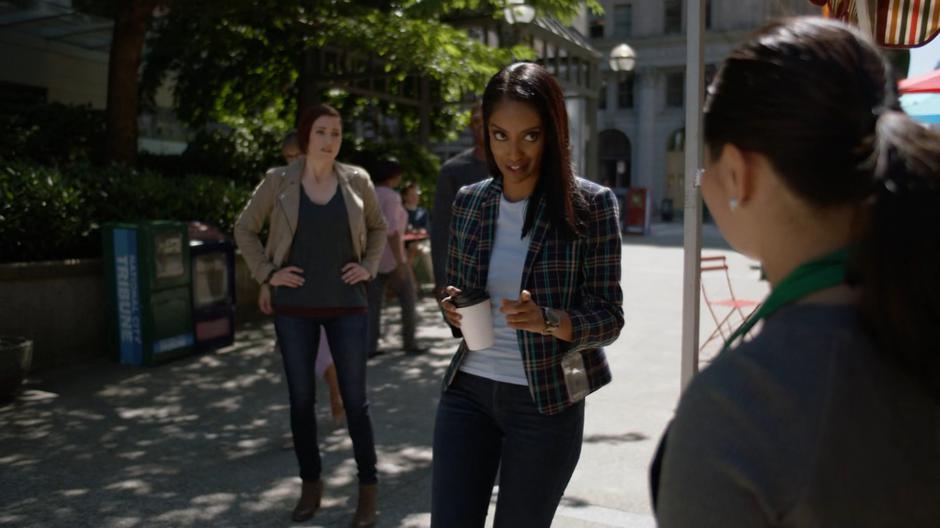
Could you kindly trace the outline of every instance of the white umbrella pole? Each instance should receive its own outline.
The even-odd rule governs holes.
[[[702,231],[701,197],[698,182],[697,173],[702,164],[702,105],[704,98],[704,14],[705,0],[687,0],[687,60],[685,102],[686,115],[685,122],[685,192],[684,215],[684,262],[681,363],[681,386],[683,390],[698,370],[700,294],[700,262]]]

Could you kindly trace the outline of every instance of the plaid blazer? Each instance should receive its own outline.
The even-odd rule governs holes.
[[[536,305],[563,310],[569,314],[573,329],[571,343],[550,336],[519,330],[517,336],[530,391],[540,413],[549,415],[560,412],[575,403],[569,397],[560,361],[568,352],[579,351],[584,361],[591,393],[611,381],[611,375],[603,348],[617,338],[624,324],[621,286],[621,237],[617,199],[611,190],[581,178],[576,178],[576,186],[588,206],[586,227],[579,239],[565,239],[550,224],[543,199],[538,203],[520,288],[529,290]],[[486,289],[490,261],[502,190],[502,180],[491,178],[462,188],[453,202],[447,265],[447,284],[463,289]],[[445,375],[443,386],[445,390],[453,380],[469,349],[462,341]]]

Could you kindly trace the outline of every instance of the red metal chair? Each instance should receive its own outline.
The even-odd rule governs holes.
[[[722,345],[739,325],[744,322],[747,318],[760,303],[756,301],[737,298],[734,292],[725,256],[700,257],[702,278],[701,283],[701,291],[707,308],[715,324],[715,329],[703,342],[700,347],[700,353],[713,341],[720,338]],[[705,273],[724,272],[724,281],[727,286],[727,297],[717,298],[710,296],[706,287]]]

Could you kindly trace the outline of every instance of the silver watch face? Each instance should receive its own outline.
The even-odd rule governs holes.
[[[550,328],[558,328],[560,325],[560,318],[556,312],[550,308],[545,307],[547,308],[543,308],[543,315],[544,321],[546,326]]]

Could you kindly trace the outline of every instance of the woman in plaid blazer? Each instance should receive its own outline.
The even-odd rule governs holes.
[[[495,517],[495,527],[548,527],[580,455],[583,430],[584,397],[612,379],[602,347],[616,340],[623,325],[622,293],[619,285],[621,242],[616,198],[609,189],[573,176],[564,95],[556,80],[546,70],[534,63],[515,63],[503,69],[490,80],[483,97],[485,149],[491,178],[461,189],[454,201],[447,270],[447,297],[440,302],[449,323],[458,330],[462,321],[453,301],[461,292],[485,290],[491,300],[495,342],[487,349],[470,351],[463,340],[446,374],[435,425],[432,503],[432,527],[482,527],[499,467],[499,495]]]

